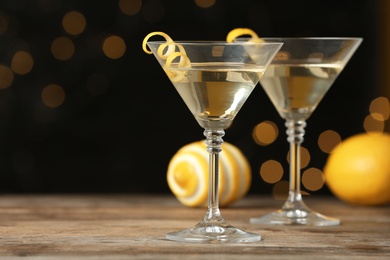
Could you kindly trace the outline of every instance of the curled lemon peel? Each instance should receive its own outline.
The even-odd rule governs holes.
[[[172,63],[176,58],[180,57],[179,61],[177,64],[177,68],[189,68],[191,67],[191,63],[189,59],[186,54],[179,52],[172,52],[167,58],[165,66],[166,66],[166,70],[165,68],[166,73],[172,82],[176,82],[181,80],[183,79],[185,75],[185,71],[177,71],[169,70],[169,68],[171,68]]]
[[[168,56],[166,61],[166,65],[168,68],[171,67],[172,62],[178,57],[180,57],[180,58],[179,62],[177,66],[181,68],[186,68],[191,67],[191,64],[189,59],[186,54],[179,52],[173,52]]]
[[[252,36],[251,37],[250,42],[264,42],[264,40],[259,37],[254,31],[248,28],[237,28],[230,31],[227,36],[226,41],[230,43],[234,41],[237,38],[241,36],[248,35]]]
[[[209,182],[208,175],[208,166],[209,157],[204,140],[200,140],[186,145],[179,149],[172,158],[169,163],[166,176],[169,188],[179,201],[186,206],[195,207],[205,207],[209,205],[207,199]],[[219,166],[220,174],[219,185],[218,189],[219,203],[221,207],[227,206],[245,196],[250,188],[251,180],[251,169],[248,161],[243,153],[236,146],[224,141],[220,157]]]
[[[169,56],[175,52],[176,52],[176,46],[179,50],[179,52],[185,55],[187,55],[183,46],[172,41],[168,41],[170,42],[163,43],[160,45],[157,51],[157,54],[161,59],[166,60]],[[166,50],[167,46],[169,48]]]
[[[148,34],[144,39],[142,45],[144,52],[148,54],[152,54],[153,52],[147,48],[147,43],[150,38],[157,35],[163,37],[167,41],[159,46],[157,50],[157,56],[163,60],[166,60],[165,64],[166,68],[171,68],[172,64],[175,59],[180,57],[179,61],[176,68],[190,68],[191,64],[190,60],[186,54],[185,50],[183,46],[174,42],[170,36],[166,33],[157,31],[158,32],[153,32]],[[164,69],[171,81],[176,82],[181,80],[184,78],[185,72],[183,71],[177,71],[175,72],[171,70]]]
[[[158,32],[152,32],[147,35],[144,39],[142,45],[142,47],[145,53],[150,54],[152,54],[152,51],[147,49],[147,43],[150,38],[157,35],[161,36],[168,42],[173,42],[173,41],[169,35],[163,32],[156,31]]]

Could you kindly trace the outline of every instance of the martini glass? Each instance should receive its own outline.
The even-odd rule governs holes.
[[[289,195],[281,209],[267,215],[250,219],[250,223],[259,224],[301,225],[324,226],[340,225],[340,220],[325,216],[316,212],[304,204],[300,189],[300,146],[304,139],[306,120],[308,119],[361,43],[362,38],[263,38],[267,41],[284,42],[283,46],[267,69],[260,83],[280,115],[285,121],[287,140],[290,145],[290,168]]]
[[[166,238],[170,240],[200,243],[243,242],[251,242],[261,240],[261,235],[244,231],[233,226],[224,220],[219,209],[218,193],[219,171],[219,154],[222,150],[221,146],[226,129],[231,125],[236,115],[258,82],[266,69],[283,43],[232,43],[211,41],[207,42],[177,42],[173,43],[150,41],[148,46],[164,70],[179,94],[198,123],[204,130],[205,141],[209,155],[208,209],[203,219],[193,227],[175,232],[167,233]],[[176,118],[179,125],[181,118]],[[163,51],[171,52],[170,56]],[[168,50],[174,46],[175,50]]]

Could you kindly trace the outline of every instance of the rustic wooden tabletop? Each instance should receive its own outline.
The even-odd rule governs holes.
[[[362,207],[349,205],[331,197],[305,196],[306,204],[321,213],[341,219],[342,225],[331,227],[280,226],[255,225],[249,223],[249,218],[266,214],[278,209],[284,202],[263,196],[250,196],[227,208],[222,208],[222,214],[229,223],[247,231],[258,233],[262,236],[262,240],[258,242],[235,244],[198,244],[169,241],[164,237],[167,232],[188,228],[196,224],[206,212],[206,208],[190,208],[182,205],[171,195],[0,195],[0,259],[89,259],[108,259],[112,260],[123,259],[191,259],[311,259],[390,259],[390,207]]]

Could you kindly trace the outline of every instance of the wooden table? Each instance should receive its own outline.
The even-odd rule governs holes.
[[[151,259],[155,260],[168,259],[230,259],[234,260],[261,259],[390,259],[390,207],[360,207],[348,205],[333,198],[314,196],[305,196],[306,205],[324,214],[342,219],[341,226],[331,227],[275,226],[254,225],[249,223],[250,217],[263,215],[279,208],[283,202],[260,196],[247,197],[228,208],[223,208],[222,213],[225,219],[233,225],[245,230],[262,234],[262,241],[250,243],[234,244],[202,244],[182,243],[165,240],[166,232],[187,228],[194,225],[202,218],[206,210],[202,208],[187,208],[170,195],[1,195],[0,200],[0,259],[91,259]]]

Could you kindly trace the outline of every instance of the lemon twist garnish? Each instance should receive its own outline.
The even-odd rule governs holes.
[[[191,64],[190,60],[186,54],[185,50],[183,46],[174,42],[170,36],[166,33],[157,31],[158,32],[153,32],[148,34],[144,39],[142,45],[144,52],[148,54],[152,54],[153,52],[147,48],[147,43],[150,38],[157,35],[161,36],[165,38],[166,42],[160,45],[157,50],[157,56],[163,60],[166,60],[165,64],[166,68],[164,68],[166,73],[172,82],[176,82],[182,80],[185,75],[185,71],[174,71],[168,69],[172,67],[173,61],[179,57],[179,62],[177,63],[176,68],[190,68]]]
[[[173,42],[173,41],[169,35],[163,32],[156,31],[158,32],[152,32],[147,35],[144,39],[142,45],[142,47],[145,53],[150,54],[152,54],[152,51],[147,49],[147,43],[150,38],[156,35],[158,35],[164,37],[167,43],[169,42]]]
[[[250,42],[264,42],[264,40],[259,37],[254,31],[248,28],[236,28],[229,32],[227,36],[226,41],[230,43],[234,41],[237,38],[241,36],[248,35],[252,36],[251,37]]]
[[[178,63],[177,67],[182,68],[187,68],[191,67],[191,63],[189,59],[186,54],[185,54],[181,52],[173,52],[168,56],[166,61],[166,65],[168,68],[171,67],[172,62],[178,57],[180,57],[179,63]]]

